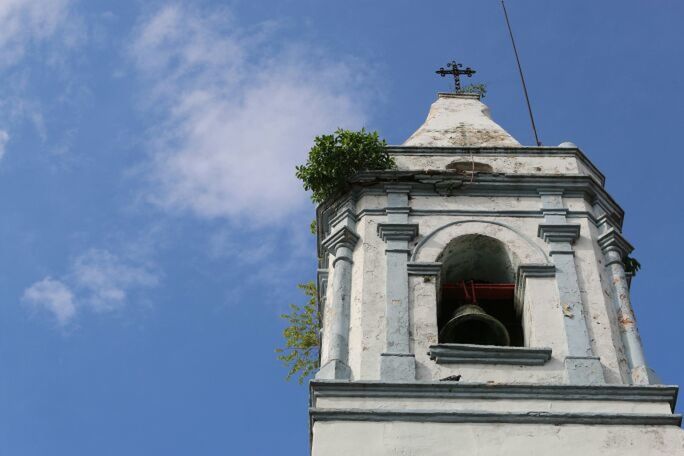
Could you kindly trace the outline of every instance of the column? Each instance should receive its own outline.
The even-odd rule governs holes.
[[[408,278],[407,262],[410,251],[409,242],[415,238],[418,232],[418,225],[408,223],[409,206],[408,201],[410,186],[395,184],[385,186],[388,198],[387,213],[387,223],[378,223],[378,234],[386,243],[385,251],[387,264],[386,279],[386,333],[385,350],[381,355],[380,378],[386,381],[415,381],[415,356],[410,352]]]
[[[582,302],[574,255],[573,244],[580,236],[580,225],[567,223],[566,215],[568,211],[563,205],[561,192],[551,192],[540,191],[542,202],[542,210],[545,219],[538,229],[538,236],[549,244],[549,252],[556,270],[556,279],[567,342],[567,355],[565,361],[566,378],[569,384],[601,384],[605,382],[603,371],[599,358],[594,356],[589,335],[585,310]]]
[[[332,319],[329,328],[329,334],[323,334],[327,339],[327,349],[322,358],[325,362],[316,375],[316,379],[351,379],[351,371],[348,365],[350,309],[350,303],[352,280],[353,249],[359,239],[358,235],[347,226],[343,225],[322,242],[322,246],[330,253],[334,255],[332,284],[333,282],[332,299],[330,304],[326,303],[326,319]]]
[[[625,273],[623,258],[633,250],[632,246],[615,229],[610,228],[607,232],[600,236],[598,242],[606,258],[606,267],[610,270],[613,295],[613,303],[618,319],[618,326],[623,344],[626,358],[630,369],[632,383],[638,385],[658,384],[659,382],[654,372],[647,366],[631,303],[629,288]]]

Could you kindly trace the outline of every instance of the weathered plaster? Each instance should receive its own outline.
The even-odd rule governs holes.
[[[478,96],[467,94],[439,93],[438,98],[432,105],[426,121],[403,145],[408,146],[439,146],[443,147],[454,146],[519,146],[520,144],[502,128],[492,121],[488,107],[481,102]]]
[[[520,424],[499,423],[487,424],[461,423],[367,422],[317,422],[314,426],[313,456],[346,456],[352,454],[358,456],[451,456],[456,452],[473,456],[525,456],[534,455],[575,456],[579,454],[589,456],[684,456],[684,432],[674,426],[655,427],[646,425],[636,426],[617,425],[607,426],[568,424],[564,425]]]
[[[312,411],[313,453],[322,456],[339,454],[444,455],[458,451],[473,455],[526,454],[599,454],[603,455],[682,454],[682,432],[675,425],[682,419],[670,410],[676,390],[668,389],[672,401],[658,396],[664,389],[635,385],[653,381],[650,370],[634,348],[638,337],[630,312],[629,284],[619,261],[622,257],[603,236],[612,229],[619,236],[624,212],[603,187],[604,177],[577,148],[529,148],[501,145],[492,147],[391,147],[399,169],[358,173],[352,180],[352,190],[347,199],[318,209],[320,267],[327,271],[328,281],[321,280],[322,330],[322,369],[318,377],[343,379],[342,384],[360,388],[361,394],[348,391],[319,400]],[[523,329],[524,351],[534,356],[551,351],[546,363],[524,358],[511,365],[515,350],[475,348],[478,357],[470,363],[459,354],[428,355],[438,343],[437,307],[444,268],[443,254],[452,241],[464,236],[488,236],[503,243],[516,279],[516,307]],[[334,240],[345,229],[359,238],[357,243],[336,248]],[[479,173],[469,174],[464,164],[475,160]],[[592,382],[606,383],[601,386],[580,386]],[[432,135],[434,124],[422,133]],[[437,362],[451,356],[452,363]],[[455,160],[461,165],[446,169]],[[472,139],[481,133],[467,132]],[[496,355],[506,359],[497,364]],[[496,398],[488,388],[496,388]]]

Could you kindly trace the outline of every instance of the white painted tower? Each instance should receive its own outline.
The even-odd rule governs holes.
[[[357,174],[348,196],[318,208],[319,246],[319,294],[322,316],[321,368],[310,385],[312,452],[313,456],[382,455],[422,456],[639,455],[684,455],[684,432],[680,429],[681,416],[673,413],[678,387],[660,385],[645,361],[629,298],[629,280],[622,262],[632,249],[621,233],[623,211],[604,189],[604,177],[579,148],[568,142],[556,147],[523,147],[490,118],[488,108],[473,94],[439,94],[424,124],[402,145],[389,147],[398,169]]]

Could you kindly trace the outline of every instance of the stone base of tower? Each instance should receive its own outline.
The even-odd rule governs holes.
[[[572,456],[653,455],[684,456],[684,431],[680,428],[682,416],[672,413],[678,389],[670,386],[554,385],[465,384],[448,382],[426,382],[404,383],[312,381],[311,387],[312,456],[364,455],[440,456],[463,454],[471,456],[523,456],[535,455]]]

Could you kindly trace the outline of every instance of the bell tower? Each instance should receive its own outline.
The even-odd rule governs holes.
[[[362,172],[353,178],[351,192],[317,208],[319,265],[318,291],[322,320],[321,368],[310,384],[311,451],[314,456],[436,456],[599,455],[603,456],[684,455],[684,435],[680,415],[673,413],[678,387],[661,385],[647,365],[634,318],[624,260],[633,249],[621,233],[624,212],[604,188],[604,176],[572,142],[555,147],[524,147],[490,118],[489,110],[475,93],[439,93],[424,124],[401,145],[388,148],[398,167],[392,170]]]

